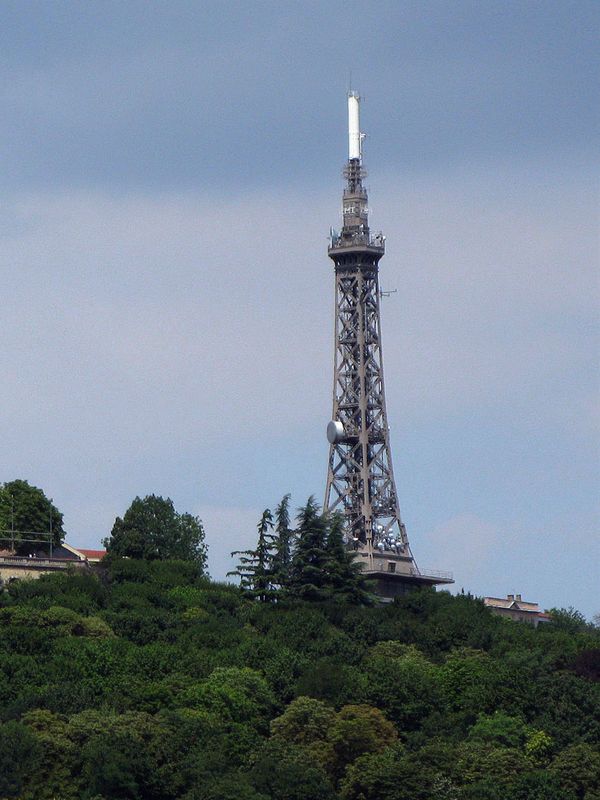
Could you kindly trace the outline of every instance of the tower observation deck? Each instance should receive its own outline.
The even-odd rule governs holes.
[[[362,165],[362,139],[359,121],[359,96],[351,91],[348,96],[349,156],[344,172],[346,183],[343,193],[343,224],[340,233],[331,230],[328,254],[335,266],[335,310],[333,404],[332,420],[327,426],[327,436],[330,446],[324,510],[329,513],[341,512],[344,519],[347,545],[356,550],[363,567],[374,580],[377,593],[387,599],[421,585],[448,584],[454,582],[450,573],[419,569],[411,551],[406,529],[402,522],[393,471],[385,397],[380,317],[379,262],[385,251],[385,237],[380,233],[371,233],[368,220],[368,195],[362,180],[367,176]]]

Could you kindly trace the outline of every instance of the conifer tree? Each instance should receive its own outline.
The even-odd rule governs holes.
[[[275,553],[273,559],[273,569],[274,579],[276,583],[283,587],[288,583],[289,579],[292,560],[292,547],[295,532],[290,528],[290,515],[289,510],[290,494],[288,493],[282,499],[275,511],[275,530],[276,534],[275,545]]]
[[[275,599],[279,592],[274,588],[273,563],[273,551],[275,547],[275,536],[269,532],[273,527],[273,518],[270,509],[265,509],[257,526],[258,538],[256,549],[243,551],[232,551],[231,556],[239,556],[239,563],[236,569],[226,574],[240,577],[240,585],[246,594],[263,602]]]
[[[327,538],[327,522],[313,496],[311,496],[304,507],[300,509],[297,517],[298,525],[298,538],[292,562],[288,587],[290,593],[299,598],[311,600],[326,600],[330,595],[330,588],[327,570],[329,555],[326,548]]]
[[[340,514],[329,517],[322,512],[312,496],[304,508],[299,510],[296,548],[292,559],[287,588],[288,594],[303,599],[320,601],[337,598],[354,603],[369,604],[373,601],[368,589],[368,584],[354,552],[348,551],[343,538],[343,520]]]
[[[328,555],[327,572],[333,596],[340,597],[353,603],[369,604],[373,601],[368,589],[368,582],[357,559],[356,552],[347,548],[343,538],[343,517],[337,512],[328,519],[328,533],[326,549]]]

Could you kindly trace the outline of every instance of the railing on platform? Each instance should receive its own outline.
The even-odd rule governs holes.
[[[87,562],[77,559],[66,559],[62,558],[15,556],[0,556],[0,566],[14,566],[34,568],[46,568],[65,569],[70,566],[81,567],[85,566]]]
[[[449,571],[445,571],[427,568],[423,569],[418,569],[412,566],[407,569],[402,569],[402,561],[396,559],[393,552],[390,552],[390,557],[386,558],[386,553],[378,554],[373,558],[373,569],[378,572],[389,572],[388,565],[390,562],[397,565],[398,569],[389,573],[399,576],[403,575],[410,578],[433,578],[451,582],[453,581],[453,573]]]
[[[380,233],[372,234],[368,233],[356,232],[349,235],[337,234],[331,237],[329,249],[333,249],[347,247],[353,247],[357,245],[364,245],[377,248],[383,250],[385,246],[385,237]]]
[[[446,571],[426,568],[421,570],[417,573],[414,574],[419,574],[428,577],[435,577],[452,580],[453,578],[453,573],[450,571]]]

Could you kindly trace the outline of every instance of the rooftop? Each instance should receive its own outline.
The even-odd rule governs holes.
[[[511,610],[532,613],[544,618],[549,617],[545,612],[541,611],[538,603],[523,600],[521,594],[507,594],[506,598],[487,597],[483,597],[484,605],[493,609],[498,609]]]
[[[79,553],[83,554],[86,558],[91,559],[95,559],[100,560],[106,555],[107,551],[105,550],[86,549],[80,548],[76,548]]]

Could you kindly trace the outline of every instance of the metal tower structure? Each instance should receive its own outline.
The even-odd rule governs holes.
[[[420,572],[412,553],[400,511],[393,471],[385,397],[380,314],[379,262],[385,251],[385,237],[380,233],[372,234],[369,227],[367,190],[362,182],[366,175],[362,165],[362,147],[363,135],[360,131],[358,94],[350,91],[348,98],[349,157],[344,172],[346,183],[343,193],[343,225],[340,233],[331,230],[328,254],[335,264],[335,306],[333,414],[326,431],[330,446],[324,510],[329,513],[341,512],[344,518],[347,543],[359,552],[364,568],[378,578],[380,593],[390,596],[406,591],[412,585],[453,582],[449,573]]]

